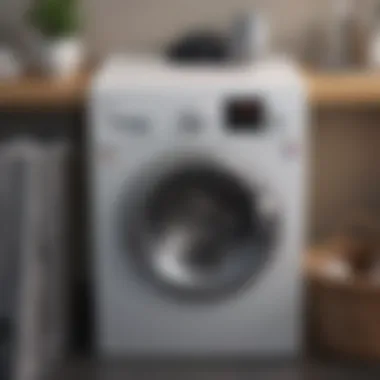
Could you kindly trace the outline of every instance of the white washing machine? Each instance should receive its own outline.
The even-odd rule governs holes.
[[[290,357],[299,354],[302,335],[302,289],[300,265],[304,239],[305,191],[307,155],[307,111],[306,92],[300,75],[290,62],[274,61],[244,67],[176,66],[152,57],[119,57],[110,60],[101,70],[92,87],[90,107],[89,140],[91,235],[93,253],[97,344],[100,354],[108,356],[219,357],[241,355],[259,357]]]

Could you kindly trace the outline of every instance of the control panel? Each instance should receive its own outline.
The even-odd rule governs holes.
[[[262,131],[265,127],[267,120],[267,112],[263,101],[257,97],[250,97],[232,97],[228,99],[224,105],[224,118],[225,126],[228,130],[236,132],[247,132],[254,133]]]

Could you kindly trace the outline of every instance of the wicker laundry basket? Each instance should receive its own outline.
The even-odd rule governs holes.
[[[340,279],[325,275],[325,271],[330,262],[335,259],[333,249],[328,245],[312,250],[307,253],[304,265],[305,273],[309,291],[309,314],[312,343],[325,353],[334,355],[340,358],[372,360],[380,360],[380,282],[376,284],[373,280],[365,277]]]

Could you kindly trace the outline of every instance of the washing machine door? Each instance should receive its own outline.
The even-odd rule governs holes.
[[[261,205],[259,190],[250,187],[231,172],[210,161],[195,161],[177,162],[164,170],[148,171],[136,180],[132,190],[124,192],[119,210],[118,231],[123,253],[130,261],[141,279],[155,289],[182,300],[190,301],[215,300],[227,297],[244,287],[249,281],[257,278],[270,258],[275,240],[276,219],[272,213],[268,216]]]

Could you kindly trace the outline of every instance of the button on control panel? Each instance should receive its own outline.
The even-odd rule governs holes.
[[[179,113],[178,122],[177,128],[180,133],[189,134],[197,134],[201,132],[203,127],[202,122],[200,115],[195,112],[191,111],[183,111]]]

